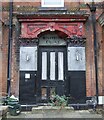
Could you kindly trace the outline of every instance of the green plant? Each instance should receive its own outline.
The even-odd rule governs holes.
[[[64,96],[66,95],[61,96],[54,94],[53,94],[50,99],[50,105],[55,106],[59,106],[63,107],[67,106],[68,98],[69,97]]]

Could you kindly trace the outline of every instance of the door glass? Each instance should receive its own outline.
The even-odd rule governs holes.
[[[44,87],[41,88],[41,94],[43,95],[41,95],[43,100],[47,99],[47,89]]]
[[[47,52],[42,52],[42,80],[46,80],[47,78]]]
[[[63,64],[64,66],[63,61],[63,52],[58,52],[58,80],[64,80],[64,72],[63,69],[64,67]]]
[[[51,52],[50,55],[50,80],[55,80],[55,52]]]

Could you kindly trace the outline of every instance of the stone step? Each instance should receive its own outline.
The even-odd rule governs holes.
[[[60,114],[74,111],[74,108],[72,107],[62,107],[58,106],[60,107],[56,106],[40,106],[36,107],[33,107],[32,109],[32,113],[35,114],[45,114],[43,113],[51,114],[49,113],[53,114],[51,113],[56,114]]]
[[[6,118],[8,110],[8,106],[0,106],[0,119],[1,120],[1,118]]]

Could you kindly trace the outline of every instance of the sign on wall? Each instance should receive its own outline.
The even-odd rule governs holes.
[[[36,71],[37,69],[37,46],[33,47],[20,47],[20,70],[23,71]]]
[[[40,36],[39,45],[46,46],[59,46],[66,45],[66,41],[58,36],[55,32],[52,32],[45,34],[41,37]]]
[[[85,69],[85,47],[68,47],[68,70],[71,71],[85,71],[86,67]]]

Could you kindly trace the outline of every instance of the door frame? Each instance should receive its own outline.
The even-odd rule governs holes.
[[[41,66],[40,61],[41,63],[40,57],[41,59],[41,54],[39,53],[43,52],[40,50],[45,48],[46,49],[52,48],[50,49],[55,48],[63,49],[64,53],[64,65],[65,63],[64,70],[64,80],[65,78],[64,83],[64,89],[65,87],[64,92],[65,96],[67,93],[67,89],[66,85],[67,81],[66,83],[67,79],[67,71],[68,73],[67,68],[67,46],[65,45],[63,46],[38,46],[38,58],[37,63],[38,61],[37,65],[38,63],[37,68],[37,72],[38,70],[37,75],[37,82],[36,80],[37,88],[36,94],[37,98],[36,96],[37,100],[37,104],[38,102],[41,103],[42,102],[41,95]]]

